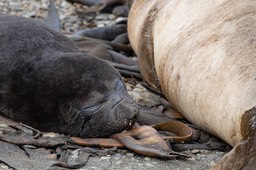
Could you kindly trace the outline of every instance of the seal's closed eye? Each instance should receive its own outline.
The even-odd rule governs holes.
[[[100,108],[102,105],[102,103],[97,103],[92,105],[86,106],[83,108],[84,112],[89,113],[93,113],[97,111],[99,108],[100,110]]]

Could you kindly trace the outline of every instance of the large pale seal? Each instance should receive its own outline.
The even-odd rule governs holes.
[[[147,1],[141,0],[136,0],[133,5],[129,14],[128,25],[128,33],[131,44],[138,56],[141,70],[145,80],[151,85],[156,88],[163,91],[171,104],[182,113],[189,120],[203,129],[219,137],[231,145],[236,147],[230,153],[230,159],[225,158],[220,167],[222,168],[247,169],[255,167],[256,135],[256,56],[256,45],[255,41],[256,33],[255,25],[256,19],[256,2],[249,0],[238,1],[232,0],[208,1],[205,3],[199,0],[151,0]]]
[[[29,19],[14,16],[0,15],[0,112],[4,115],[14,120],[22,122],[44,131],[53,131],[83,137],[105,137],[124,130],[132,126],[138,113],[138,109],[137,105],[128,94],[125,86],[119,74],[114,68],[103,61],[94,57],[80,53],[78,47],[70,40],[61,34],[49,28],[42,23]]]

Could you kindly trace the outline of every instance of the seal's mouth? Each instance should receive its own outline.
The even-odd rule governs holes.
[[[134,114],[136,115],[131,119],[126,119],[127,122],[126,125],[127,123],[126,130],[128,130],[132,129],[137,119],[138,114]]]

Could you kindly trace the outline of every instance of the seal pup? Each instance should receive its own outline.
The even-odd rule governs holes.
[[[190,121],[203,129],[227,142],[230,145],[235,147],[231,153],[227,155],[230,159],[226,157],[219,168],[249,169],[256,166],[255,156],[256,148],[255,144],[256,104],[256,60],[255,53],[256,45],[255,41],[256,33],[255,25],[256,19],[256,2],[250,0],[238,1],[232,0],[210,1],[203,3],[199,0],[189,1],[191,0],[151,0],[147,1],[141,0],[134,1],[129,14],[128,23],[128,31],[130,42],[137,55],[143,77],[151,86],[163,91],[169,102],[178,110]]]
[[[16,121],[22,122],[44,131],[52,131],[82,137],[106,137],[132,127],[139,112],[137,105],[128,94],[125,86],[120,75],[112,66],[101,60],[85,54],[81,53],[76,45],[70,40],[60,33],[50,28],[43,23],[30,19],[14,16],[4,15],[0,15],[0,111],[3,115]]]

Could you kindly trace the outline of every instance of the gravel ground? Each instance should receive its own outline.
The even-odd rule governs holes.
[[[169,169],[176,170],[206,170],[215,165],[216,161],[220,159],[224,154],[225,153],[219,152],[213,152],[194,150],[194,154],[192,154],[192,158],[191,158],[187,160],[161,160],[153,158],[138,156],[134,155],[133,153],[121,154],[116,154],[111,156],[97,157],[92,157],[89,161],[87,165],[84,169],[94,169],[101,170],[105,169],[120,170],[120,169],[127,170],[169,170]]]
[[[204,170],[208,169],[214,165],[225,153],[224,152],[199,150],[186,151],[186,153],[190,154],[191,158],[184,160],[163,160],[141,156],[125,150],[119,150],[118,152],[111,155],[101,156],[94,156],[90,157],[88,162],[86,166],[80,169],[88,169],[101,170],[105,169],[112,170],[118,169],[129,170],[136,169],[141,170],[145,169],[150,170],[162,170],[166,169],[181,170]],[[97,26],[99,27],[103,26],[110,25],[125,18],[117,17],[112,14],[100,14],[96,16],[96,18],[90,15],[81,16],[82,11],[87,8],[77,4],[73,5],[63,0],[55,0],[56,5],[59,11],[62,29],[62,33],[68,34],[85,28]],[[47,0],[0,0],[0,12],[5,13],[27,17],[42,19],[47,15]],[[0,163],[0,169],[9,169],[6,165]]]

